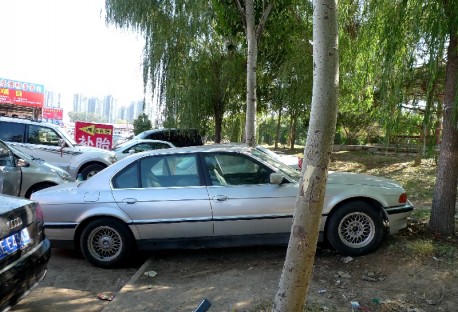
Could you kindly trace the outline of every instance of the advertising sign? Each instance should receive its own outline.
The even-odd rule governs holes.
[[[75,139],[78,144],[105,149],[110,150],[112,147],[113,125],[100,124],[96,123],[81,122],[77,121],[75,124]]]
[[[44,105],[44,86],[37,84],[0,78],[0,103],[16,104],[18,105],[25,106],[42,108]]]

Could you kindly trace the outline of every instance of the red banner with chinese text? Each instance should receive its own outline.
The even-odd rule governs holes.
[[[44,106],[44,86],[37,84],[0,78],[0,103],[15,104],[23,106],[36,107],[40,108]]]
[[[112,147],[113,125],[108,125],[104,124],[94,123],[81,122],[77,121],[75,124],[75,139],[78,144],[105,149],[110,150]]]
[[[63,120],[63,109],[61,108],[55,108],[47,107],[43,107],[42,113],[42,117],[45,119]]]

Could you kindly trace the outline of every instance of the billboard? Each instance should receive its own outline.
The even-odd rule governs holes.
[[[44,86],[38,84],[0,78],[0,103],[16,104],[18,105],[25,106],[42,108],[44,105]]]
[[[112,147],[113,125],[100,124],[96,123],[81,122],[77,121],[75,125],[74,137],[76,142],[83,145],[105,149],[110,150]]]
[[[48,122],[62,126],[63,112],[63,108],[62,108],[43,107],[42,112],[42,120]]]

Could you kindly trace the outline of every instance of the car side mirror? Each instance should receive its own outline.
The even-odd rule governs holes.
[[[134,154],[135,152],[135,150],[133,149],[131,149],[127,152],[130,154]]]
[[[281,184],[284,178],[282,174],[276,173],[271,173],[270,176],[270,183],[273,184],[279,184],[277,185]]]
[[[59,139],[58,141],[58,145],[62,148],[66,146],[66,142],[62,139]]]
[[[21,158],[19,158],[16,163],[17,167],[28,167],[30,164],[25,160]]]

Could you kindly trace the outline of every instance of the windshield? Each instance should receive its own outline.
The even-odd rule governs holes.
[[[56,129],[59,133],[59,134],[65,138],[63,139],[69,142],[73,145],[78,145],[78,144],[74,139],[74,138],[70,136],[66,130],[62,128],[58,128],[58,130]]]
[[[251,150],[251,152],[255,157],[259,158],[273,166],[286,175],[297,181],[300,179],[300,172],[278,160],[277,159],[270,156],[264,152],[255,148]]]
[[[127,141],[125,142],[120,144],[112,148],[111,150],[116,152],[117,151],[121,150],[125,147],[132,144],[132,142],[131,141]]]

